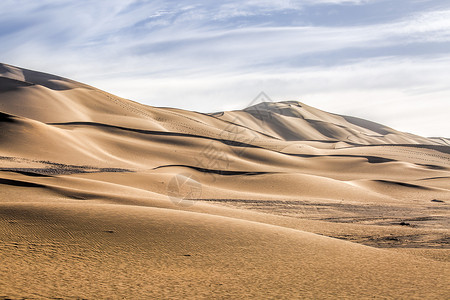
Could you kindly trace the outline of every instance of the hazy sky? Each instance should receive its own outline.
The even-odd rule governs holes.
[[[427,136],[450,136],[450,1],[403,0],[368,0],[192,1],[70,0],[66,1],[48,0],[1,0],[0,5],[0,62],[60,75],[81,81],[124,97],[154,106],[170,106],[206,112],[244,108],[262,90],[275,101],[298,100],[310,105],[333,112],[361,117],[386,124],[397,129]]]

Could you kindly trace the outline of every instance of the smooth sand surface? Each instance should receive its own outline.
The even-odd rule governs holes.
[[[450,195],[450,148],[448,139],[421,137],[358,118],[328,113],[296,101],[257,104],[242,110],[206,114],[170,108],[150,107],[112,95],[89,86],[60,77],[0,64],[0,298],[29,299],[63,298],[68,299],[235,299],[239,298],[272,299],[316,298],[445,299],[450,297],[449,213]]]

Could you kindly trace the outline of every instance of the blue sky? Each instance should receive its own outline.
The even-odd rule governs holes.
[[[401,130],[427,136],[450,136],[450,22],[450,1],[412,0],[408,1],[358,0],[202,1],[135,1],[127,0],[67,1],[1,0],[0,5],[0,61],[7,63],[60,75],[90,84],[129,99],[156,106],[170,106],[206,112],[243,108],[262,90],[275,101],[298,100],[310,105],[333,112],[367,118]]]

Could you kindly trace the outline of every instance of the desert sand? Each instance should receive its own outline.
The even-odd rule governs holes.
[[[0,63],[0,299],[150,299],[296,299],[374,298],[379,299],[445,299],[450,297],[449,215],[450,193],[450,140],[445,138],[425,138],[362,119],[325,112],[297,101],[257,103],[242,110],[207,114],[177,109],[146,106],[71,80]]]

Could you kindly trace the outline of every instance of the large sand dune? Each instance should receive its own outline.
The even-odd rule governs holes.
[[[256,104],[243,110],[206,114],[176,109],[150,107],[112,95],[89,86],[60,77],[0,64],[0,298],[183,298],[356,298],[444,299],[450,297],[449,283],[450,271],[449,252],[450,148],[448,139],[421,137],[358,118],[328,113],[296,101]]]

